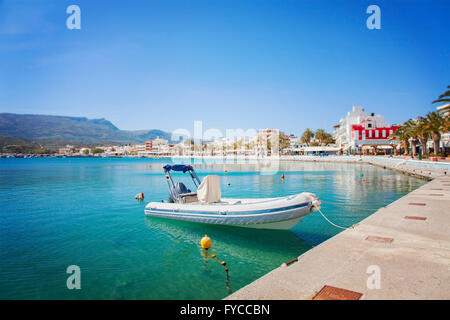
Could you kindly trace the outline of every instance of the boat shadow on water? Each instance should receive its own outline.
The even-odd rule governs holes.
[[[265,255],[273,254],[274,257],[287,255],[295,257],[313,247],[313,243],[299,237],[299,235],[291,231],[281,230],[270,230],[238,227],[234,226],[207,224],[203,224],[145,216],[145,222],[150,230],[156,230],[163,233],[169,238],[193,245],[201,249],[200,241],[206,233],[212,240],[212,246],[210,251],[233,256],[244,260],[251,259],[253,255],[263,251]]]
[[[226,261],[231,273],[224,271],[223,277],[224,285],[228,294],[232,294],[232,284],[236,285],[236,280],[247,276],[248,268],[258,269],[260,276],[274,268],[297,257],[314,246],[308,241],[302,239],[292,231],[256,229],[222,225],[203,224],[145,216],[145,222],[150,231],[157,233],[163,238],[172,243],[170,251],[176,255],[177,259],[191,256],[203,260],[202,267],[205,275],[212,275],[213,270],[223,269],[211,256],[215,254],[219,260]],[[201,248],[200,240],[206,235],[212,239],[212,245],[208,252]],[[169,259],[173,258],[169,252]],[[179,250],[174,250],[175,246]]]

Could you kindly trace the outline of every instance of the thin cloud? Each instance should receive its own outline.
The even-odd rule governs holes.
[[[40,32],[47,32],[53,30],[54,26],[49,18],[49,14],[55,6],[47,2],[38,1],[34,2],[29,1],[5,0],[0,0],[0,34],[5,35],[18,35],[35,33]]]

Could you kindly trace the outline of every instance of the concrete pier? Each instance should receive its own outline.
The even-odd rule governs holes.
[[[298,257],[298,261],[278,268],[229,296],[225,299],[391,299],[450,299],[450,177],[443,174],[442,170],[436,170],[403,165],[403,169],[398,163],[384,163],[378,162],[374,165],[389,166],[385,169],[401,170],[406,173],[425,177],[433,180],[373,214],[355,226],[340,233]]]

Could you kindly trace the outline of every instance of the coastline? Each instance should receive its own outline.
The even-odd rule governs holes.
[[[292,161],[340,163],[354,163],[356,167],[372,165],[388,170],[395,170],[433,182],[441,180],[444,186],[432,185],[421,194],[429,193],[427,200],[419,198],[410,200],[406,203],[401,203],[393,213],[387,210],[412,194],[417,193],[418,189],[390,204],[361,222],[355,229],[347,230],[307,251],[299,258],[299,262],[292,263],[287,267],[281,267],[282,271],[278,274],[273,263],[270,268],[265,269],[266,275],[224,299],[308,299],[315,295],[324,285],[339,287],[362,293],[362,299],[415,298],[404,293],[414,293],[416,284],[414,282],[401,293],[390,291],[366,290],[364,286],[367,280],[367,267],[373,265],[380,266],[382,275],[381,290],[385,290],[386,285],[392,288],[399,287],[411,279],[419,279],[420,295],[428,289],[423,287],[422,282],[433,283],[431,288],[438,287],[437,293],[429,293],[430,297],[441,299],[446,297],[444,293],[449,291],[442,280],[446,277],[445,268],[450,264],[448,251],[450,247],[446,230],[448,222],[443,216],[433,217],[434,212],[445,212],[449,206],[447,201],[440,207],[434,207],[435,202],[448,199],[448,194],[441,196],[446,188],[445,184],[450,186],[450,177],[446,177],[444,173],[449,164],[382,157],[312,157],[281,157],[267,160]],[[194,164],[213,163],[218,158],[208,159],[188,159],[180,157],[174,160],[175,162],[190,161]],[[366,240],[368,236],[394,239],[392,243],[379,243]],[[289,260],[300,254],[299,246],[295,246],[287,256]],[[427,217],[427,221],[415,220],[402,221],[406,215],[411,216]],[[425,234],[420,230],[407,230],[407,226],[426,227]],[[419,276],[414,274],[411,265],[422,267]],[[417,203],[426,203],[426,206],[409,206],[408,202]],[[444,260],[443,264],[434,265],[433,258]],[[265,166],[260,159],[255,159],[247,163],[256,163]],[[366,224],[374,219],[381,211],[381,218],[372,223]],[[334,245],[334,241],[347,234],[351,234]],[[281,291],[271,297],[272,287]],[[438,270],[425,278],[427,270]],[[271,282],[264,287],[266,277],[272,278]],[[297,267],[301,270],[293,273],[285,274],[286,270],[293,272]],[[251,291],[253,285],[257,286],[256,293]],[[298,288],[303,288],[307,291],[299,293]],[[18,162],[27,164],[27,158]],[[141,163],[145,163],[145,159],[136,159]],[[58,159],[48,161],[49,163],[58,162]],[[278,283],[284,284],[281,288],[277,287]],[[381,253],[373,257],[373,252]],[[37,162],[46,162],[37,158]],[[325,249],[319,249],[325,243]],[[103,161],[99,158],[94,163]],[[385,264],[387,259],[392,264]],[[401,280],[400,286],[395,282]],[[402,225],[406,221],[408,226]],[[344,273],[337,273],[338,269]],[[385,282],[385,275],[389,283]],[[237,161],[246,161],[244,158]],[[398,280],[392,277],[401,277]],[[309,261],[305,265],[303,261]],[[218,298],[224,298],[225,294]],[[261,257],[256,258],[261,261]]]
[[[29,156],[25,155],[16,156],[8,155],[1,155],[0,158],[76,158],[87,159],[92,158],[96,159],[101,158],[112,159],[116,158],[119,159],[123,158],[130,159],[166,159],[175,162],[209,161],[240,162],[258,163],[259,162],[266,163],[281,161],[325,162],[333,163],[337,162],[342,163],[363,163],[372,165],[395,171],[420,178],[430,180],[441,175],[445,175],[450,174],[450,161],[434,161],[410,159],[409,157],[366,156],[284,156],[274,157],[238,156],[227,157],[219,156],[184,156],[180,155],[170,156],[151,156],[147,157],[133,156],[68,156],[60,155],[56,156],[40,155]]]

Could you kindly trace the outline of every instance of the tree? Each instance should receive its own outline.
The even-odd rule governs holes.
[[[450,86],[447,86],[447,89],[449,89],[438,97],[438,99],[433,101],[432,103],[442,103],[447,104],[445,103],[450,103]]]
[[[391,137],[392,138],[400,140],[403,144],[404,151],[404,155],[408,155],[409,151],[408,143],[411,136],[410,133],[409,126],[406,122],[399,126],[399,127]]]
[[[104,150],[101,148],[96,148],[98,147],[94,148],[91,150],[92,154],[97,154],[104,153]]]
[[[332,135],[326,132],[322,129],[318,129],[315,134],[315,138],[319,143],[321,145],[325,146],[329,144],[334,142]]]
[[[428,153],[427,146],[427,142],[430,136],[430,134],[426,127],[427,123],[427,121],[425,118],[421,117],[420,117],[417,124],[419,133],[419,139],[422,146],[422,156],[427,155]]]
[[[448,130],[448,118],[445,118],[436,111],[432,112],[429,112],[425,118],[426,123],[424,125],[424,129],[431,134],[433,140],[434,146],[434,153],[437,154],[439,153],[439,147],[441,136],[441,132]]]
[[[321,129],[318,129],[315,134],[315,139],[320,143],[318,144],[322,144],[323,142],[326,138],[326,134],[325,130]]]
[[[325,133],[325,136],[323,140],[323,143],[325,146],[331,144],[335,142],[335,141],[332,135],[328,133]]]
[[[303,133],[301,137],[301,143],[303,143],[309,146],[311,142],[311,140],[314,136],[314,132],[308,128],[303,132]]]
[[[281,134],[278,137],[278,143],[280,147],[280,148],[287,147],[288,145],[288,141],[289,141],[287,137]]]
[[[411,142],[413,156],[417,156],[417,142],[419,141],[419,137],[421,133],[419,125],[419,121],[417,120],[409,119],[405,124],[409,133],[410,138]]]
[[[36,148],[32,149],[30,153],[35,154],[49,154],[53,152],[51,150],[44,147],[39,147],[41,148]]]

